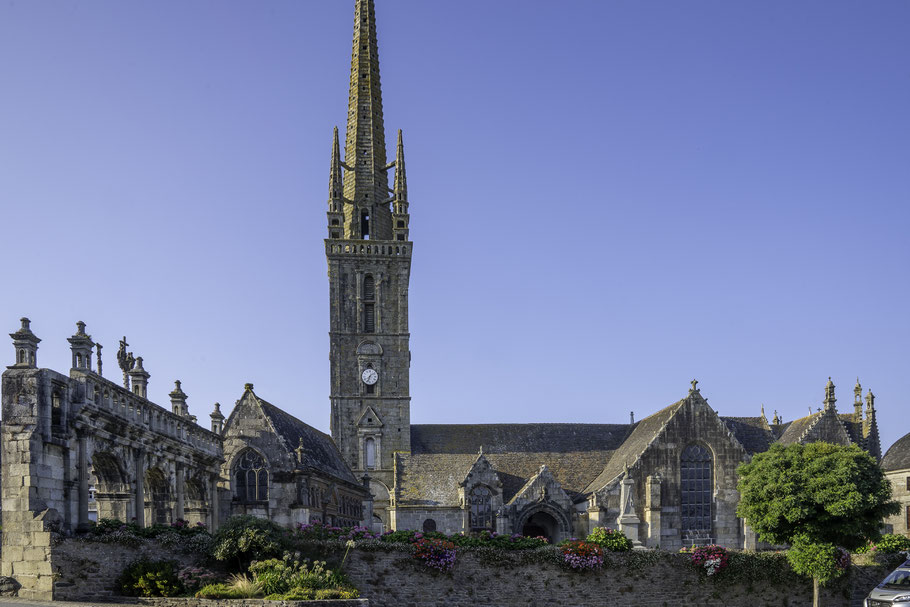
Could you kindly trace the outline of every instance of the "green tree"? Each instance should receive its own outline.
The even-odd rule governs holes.
[[[762,540],[774,544],[789,544],[788,559],[795,572],[813,577],[815,607],[819,606],[819,586],[843,572],[837,561],[837,545],[853,551],[879,538],[883,517],[899,512],[899,505],[891,499],[891,486],[875,459],[856,445],[843,446],[817,442],[807,444],[773,445],[769,451],[759,454],[738,469],[740,500],[737,511]]]

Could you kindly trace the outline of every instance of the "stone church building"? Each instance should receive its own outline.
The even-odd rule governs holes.
[[[325,247],[330,299],[330,437],[263,399],[248,383],[226,420],[217,402],[206,429],[189,412],[186,394],[178,380],[166,408],[147,400],[149,373],[121,340],[117,358],[123,382],[103,377],[101,350],[80,322],[69,341],[73,363],[67,374],[37,366],[38,342],[27,317],[12,336],[15,359],[2,375],[2,575],[16,577],[33,598],[46,598],[54,583],[49,558],[54,534],[75,534],[94,518],[115,518],[144,525],[185,520],[214,528],[230,514],[254,514],[287,525],[317,521],[338,525],[369,524],[377,530],[404,529],[543,535],[554,541],[585,534],[595,526],[619,527],[638,544],[673,549],[692,543],[716,542],[732,547],[755,546],[755,537],[737,516],[736,466],[773,444],[818,441],[860,445],[877,458],[881,457],[873,394],[856,385],[852,413],[838,413],[833,382],[829,378],[821,405],[807,416],[785,423],[778,417],[720,417],[709,405],[695,381],[673,402],[641,420],[623,424],[565,424],[417,425],[410,422],[408,294],[413,246],[402,131],[398,131],[393,160],[386,157],[374,0],[356,0],[348,114],[343,157],[337,127],[332,140]],[[910,478],[907,436],[885,458],[899,479]]]
[[[504,533],[540,534],[555,540],[586,534],[593,526],[619,527],[641,544],[670,548],[711,541],[742,547],[756,542],[737,515],[736,466],[777,442],[785,444],[819,440],[858,445],[881,457],[872,393],[864,410],[858,382],[853,413],[838,414],[832,381],[827,384],[822,408],[787,424],[778,419],[718,417],[694,382],[682,399],[635,423],[614,424],[415,425],[410,423],[408,293],[413,245],[409,225],[409,205],[402,132],[398,131],[394,160],[387,161],[374,5],[373,0],[356,0],[344,161],[336,127],[331,153],[325,250],[328,266],[330,309],[331,434],[355,476],[368,475],[374,500],[374,524],[380,528],[439,530],[449,533],[488,530]]]

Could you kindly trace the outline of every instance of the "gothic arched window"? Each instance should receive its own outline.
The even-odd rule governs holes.
[[[234,468],[234,495],[236,499],[246,502],[253,501],[268,501],[269,474],[264,459],[254,451],[247,449],[240,454],[235,461]]]
[[[370,275],[366,275],[363,280],[363,302],[364,318],[363,329],[365,333],[371,333],[375,332],[375,283],[374,278]]]
[[[712,455],[708,449],[700,445],[690,445],[683,452],[681,456],[681,503],[682,531],[691,535],[709,537],[712,529],[713,482]]]
[[[470,516],[470,527],[472,532],[487,530],[493,530],[492,494],[489,488],[482,485],[478,485],[472,489],[469,496]]]

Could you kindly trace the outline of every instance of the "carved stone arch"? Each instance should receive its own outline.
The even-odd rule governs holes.
[[[381,345],[371,340],[365,340],[360,343],[357,348],[357,356],[382,356],[383,352]]]
[[[524,530],[532,526],[540,526],[545,529],[544,536],[552,543],[556,543],[570,536],[572,529],[572,522],[564,510],[548,502],[529,504],[518,513],[515,531],[524,534]],[[529,525],[529,523],[536,523],[539,519],[538,514],[548,517],[555,523],[555,527],[550,530],[546,530],[546,524]]]
[[[146,515],[145,519],[148,524],[171,524],[172,520],[173,509],[171,488],[168,475],[162,468],[156,465],[148,468],[144,475],[144,491]]]
[[[96,448],[88,457],[91,472],[89,476],[89,519],[93,512],[95,520],[108,519],[115,519],[124,522],[129,521],[129,510],[132,493],[131,482],[131,477],[123,466],[124,459],[109,444],[100,449]]]
[[[251,446],[247,445],[237,453],[231,461],[230,468],[231,487],[234,501],[247,503],[268,501],[271,475],[269,460],[262,452]]]

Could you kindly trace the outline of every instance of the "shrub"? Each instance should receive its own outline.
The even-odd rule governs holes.
[[[910,539],[902,535],[894,534],[884,534],[880,541],[876,542],[871,548],[876,552],[889,554],[901,552],[910,550]]]
[[[214,572],[205,568],[199,567],[186,567],[177,572],[177,578],[187,592],[194,592],[202,588],[221,581],[221,576]]]
[[[562,555],[562,564],[574,570],[599,569],[603,564],[604,560],[602,547],[596,543],[577,540],[569,540],[559,544]]]
[[[301,588],[295,588],[286,593],[269,595],[266,598],[270,600],[319,600],[342,599],[354,599],[359,598],[359,593],[356,589],[350,588],[317,589]]]
[[[587,536],[587,541],[595,543],[599,545],[605,550],[613,552],[617,552],[628,551],[632,549],[632,543],[621,531],[603,527],[597,527]]]
[[[797,536],[787,552],[787,558],[796,574],[812,577],[819,583],[824,584],[842,575],[849,566],[849,554],[843,549],[826,542],[814,542],[805,536]]]
[[[220,561],[236,560],[238,565],[242,565],[253,560],[274,558],[280,556],[288,543],[287,530],[268,520],[248,515],[233,516],[218,530],[213,539],[211,551],[214,558]]]
[[[209,584],[195,593],[195,598],[210,599],[238,599],[247,597],[235,589],[230,585],[225,583]]]
[[[264,593],[268,595],[285,593],[295,588],[326,589],[341,587],[345,585],[346,581],[340,573],[327,568],[325,561],[299,561],[291,558],[291,555],[285,555],[285,559],[272,559],[254,562],[250,566],[249,570]]]
[[[414,550],[413,557],[429,568],[444,572],[450,571],[454,566],[456,558],[456,551],[454,543],[446,540],[438,539],[422,538],[414,542]]]
[[[176,563],[172,561],[151,561],[144,559],[131,563],[122,573],[118,580],[118,584],[123,594],[129,596],[141,596],[145,597],[162,596],[168,597],[180,594],[183,589],[176,573]]]

